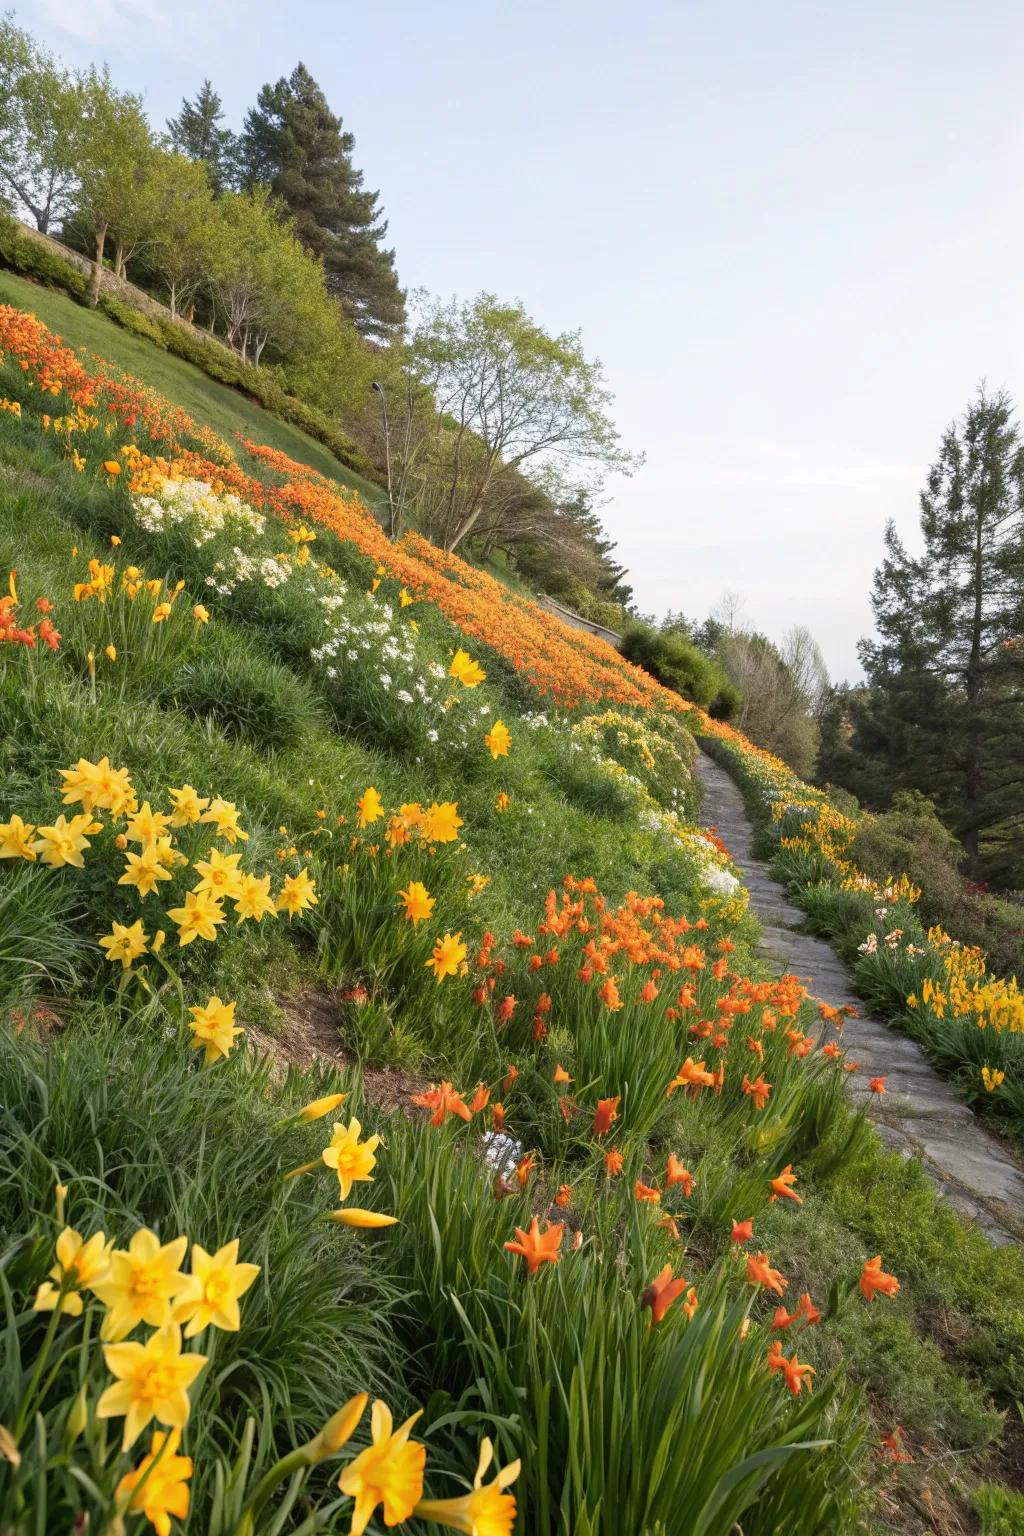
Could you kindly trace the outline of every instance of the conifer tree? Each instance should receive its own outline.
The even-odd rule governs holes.
[[[1014,858],[1024,824],[1024,445],[1008,394],[988,395],[982,387],[961,418],[947,429],[921,498],[922,554],[909,554],[892,525],[886,531],[886,558],[876,574],[872,601],[879,635],[860,647],[870,686],[859,741],[883,744],[892,788],[914,787],[932,796],[964,846],[970,871],[977,874],[984,845],[987,867],[996,873]]]
[[[241,175],[244,186],[266,184],[285,205],[305,246],[323,260],[328,286],[359,330],[375,340],[387,340],[404,324],[405,305],[395,269],[394,252],[382,247],[388,226],[379,209],[379,193],[363,188],[363,174],[352,165],[354,138],[331,111],[323,92],[301,62],[288,78],[262,87],[255,107],[247,114],[239,143]]]
[[[223,191],[233,181],[236,146],[235,135],[222,125],[224,115],[220,98],[207,78],[193,100],[183,99],[179,115],[168,120],[167,129],[174,149],[191,159],[205,164],[214,192]]]

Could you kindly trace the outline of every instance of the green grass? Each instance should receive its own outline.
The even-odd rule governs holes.
[[[0,303],[31,311],[73,348],[86,348],[164,393],[173,403],[188,412],[198,424],[206,425],[219,433],[232,445],[240,464],[255,473],[264,471],[237,442],[236,434],[275,448],[342,484],[359,492],[370,505],[377,505],[382,494],[379,488],[340,464],[326,448],[300,430],[272,416],[235,390],[214,381],[193,365],[171,355],[146,340],[132,336],[103,314],[83,307],[60,292],[40,286],[10,272],[0,270]]]

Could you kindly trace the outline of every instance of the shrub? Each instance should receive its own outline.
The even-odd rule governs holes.
[[[621,652],[626,658],[650,673],[662,684],[703,707],[712,706],[716,700],[722,701],[724,689],[735,693],[719,666],[679,634],[663,634],[646,625],[637,624],[628,629],[622,637]]]
[[[41,240],[37,240],[22,231],[16,220],[0,210],[0,264],[53,286],[65,289],[76,298],[84,299],[87,291],[87,281],[84,275],[54,252]]]
[[[159,323],[139,309],[126,303],[113,294],[101,293],[98,306],[105,314],[134,335],[150,341],[162,349],[166,349],[166,343]]]

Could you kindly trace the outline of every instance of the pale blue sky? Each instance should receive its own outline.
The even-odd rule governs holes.
[[[778,637],[795,621],[813,628],[835,675],[856,675],[855,640],[870,628],[869,587],[888,515],[913,535],[918,491],[942,430],[982,379],[1020,391],[1024,310],[1021,82],[1024,77],[1024,9],[1010,0],[819,3],[663,0],[393,1],[385,6],[341,0],[22,0],[16,18],[74,65],[106,58],[119,85],[140,90],[157,125],[209,74],[235,127],[260,86],[304,60],[357,140],[356,160],[383,198],[403,284],[466,297],[483,288],[519,298],[551,329],[581,326],[589,349],[604,361],[626,443],[647,450],[647,464],[633,480],[614,483],[605,516],[644,610],[703,616],[728,587],[744,595],[746,618]]]

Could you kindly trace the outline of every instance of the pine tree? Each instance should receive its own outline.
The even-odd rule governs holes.
[[[222,126],[223,114],[221,99],[207,78],[203,83],[193,102],[183,98],[180,114],[168,120],[167,128],[173,147],[190,159],[204,162],[214,191],[221,192],[233,182],[237,138],[230,130]]]
[[[886,558],[876,574],[872,600],[879,637],[860,646],[871,689],[857,736],[862,747],[883,743],[892,787],[914,787],[931,795],[963,843],[971,873],[978,872],[983,852],[989,870],[1007,869],[1024,828],[1024,445],[1008,394],[989,395],[981,388],[961,419],[948,427],[921,498],[922,555],[910,555],[891,524],[886,533]]]
[[[303,243],[323,260],[328,286],[361,333],[376,340],[388,340],[405,322],[405,305],[395,269],[394,252],[382,248],[387,229],[378,204],[379,192],[365,190],[362,173],[351,164],[355,140],[330,110],[324,94],[301,62],[288,78],[262,88],[256,106],[247,114],[240,140],[241,177],[246,187],[265,182],[287,207]]]

